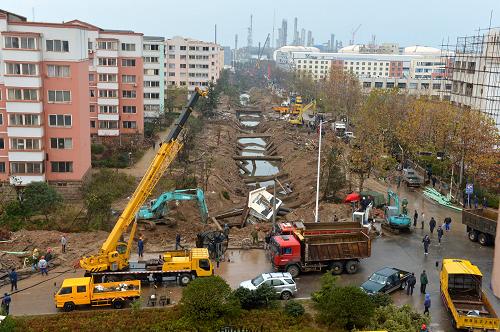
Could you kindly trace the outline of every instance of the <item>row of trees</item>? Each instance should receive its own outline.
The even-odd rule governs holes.
[[[494,193],[500,192],[500,184],[497,180],[500,174],[499,154],[497,148],[500,142],[500,136],[492,118],[481,112],[454,105],[449,102],[432,99],[427,96],[418,97],[410,96],[399,89],[374,89],[367,95],[362,93],[359,81],[352,73],[343,71],[341,68],[333,67],[328,78],[318,81],[313,81],[310,76],[303,73],[294,73],[278,72],[279,79],[287,84],[287,90],[302,94],[305,98],[316,99],[321,110],[332,113],[335,120],[346,119],[355,129],[356,138],[350,148],[349,155],[350,168],[345,171],[355,173],[361,190],[365,178],[374,170],[384,173],[395,166],[397,157],[400,162],[407,158],[423,162],[422,153],[432,154],[434,160],[424,162],[438,169],[442,176],[448,179],[453,168],[456,181],[463,187],[466,180],[475,182]]]

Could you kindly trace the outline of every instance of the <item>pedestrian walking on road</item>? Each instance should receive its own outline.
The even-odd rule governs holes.
[[[152,144],[153,150],[155,150],[156,144],[156,143],[154,140]]]
[[[429,247],[431,241],[429,236],[426,234],[423,239],[422,241],[424,248],[424,255],[428,255]]]
[[[6,314],[4,315],[9,315],[10,304],[12,300],[9,294],[8,293],[4,293],[4,296],[2,300],[1,305],[2,311]]]
[[[443,228],[440,226],[442,225],[438,226],[437,233],[439,246],[441,244],[441,240],[444,234]]]
[[[9,278],[11,285],[11,292],[15,289],[17,292],[17,287],[18,275],[14,268],[13,267],[9,273]]]
[[[475,209],[478,209],[478,206],[479,200],[477,195],[474,195],[474,205]]]
[[[137,244],[138,246],[138,255],[139,257],[143,257],[144,246],[144,242],[142,237],[140,237]]]
[[[48,265],[47,261],[46,261],[44,256],[42,256],[40,260],[38,262],[38,267],[40,270],[43,277],[44,273],[46,275],[48,275]]]
[[[424,269],[420,276],[420,281],[421,285],[420,290],[422,294],[425,294],[427,283],[428,285],[428,278],[425,270]]]
[[[257,243],[258,245],[258,232],[256,228],[254,228],[251,233],[252,239],[252,244],[256,245]]]
[[[417,210],[415,210],[414,215],[414,220],[413,224],[416,229],[417,226],[418,218],[418,214]]]
[[[424,314],[430,314],[429,309],[431,307],[431,303],[430,294],[425,294],[424,307]]]
[[[66,237],[63,235],[62,234],[61,239],[62,253],[65,253],[66,249],[67,241]]]
[[[433,188],[435,188],[435,186],[437,179],[435,176],[432,176],[431,179]]]
[[[413,295],[413,291],[416,284],[416,278],[413,272],[412,271],[411,275],[408,280],[407,287],[407,295]]]
[[[445,230],[448,231],[450,231],[451,223],[452,221],[450,217],[446,217],[444,221],[445,226]]]
[[[433,234],[433,230],[434,230],[436,226],[436,222],[434,218],[432,216],[430,222],[429,220],[430,233]]]
[[[181,241],[181,237],[180,234],[177,234],[176,236],[175,249],[178,250],[180,248],[182,248],[181,243],[180,245]]]
[[[422,213],[421,226],[422,231],[424,229],[425,217],[425,213]]]

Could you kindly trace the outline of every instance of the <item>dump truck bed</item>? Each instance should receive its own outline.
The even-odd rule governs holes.
[[[304,238],[303,246],[304,254],[304,261],[309,262],[315,262],[335,260],[353,259],[357,259],[369,257],[371,254],[371,242],[369,236],[360,230],[354,233],[346,233],[308,236]]]
[[[296,222],[295,225],[298,231],[305,237],[312,236],[329,234],[346,233],[356,233],[365,229],[360,228],[360,224],[356,222],[332,222],[310,223],[306,223]]]
[[[141,292],[141,285],[140,280],[130,280],[132,281],[114,282],[102,283],[98,284],[94,284],[92,292],[92,296],[91,300],[93,301],[106,299],[119,297],[122,298],[139,297]]]
[[[462,223],[474,229],[494,236],[496,235],[496,231],[498,216],[498,211],[494,210],[486,209],[462,209]]]

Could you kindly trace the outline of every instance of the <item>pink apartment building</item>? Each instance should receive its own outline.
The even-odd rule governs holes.
[[[142,34],[126,31],[104,30],[81,21],[58,23],[27,22],[24,17],[0,10],[0,182],[22,185],[35,181],[47,181],[62,190],[66,187],[78,186],[91,167],[90,153],[91,135],[104,137],[143,133]]]

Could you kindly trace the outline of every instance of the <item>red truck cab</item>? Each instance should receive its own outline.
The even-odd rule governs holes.
[[[277,235],[272,237],[270,245],[271,258],[271,262],[275,270],[284,270],[287,265],[296,263],[301,261],[301,245],[299,241],[292,235]]]

